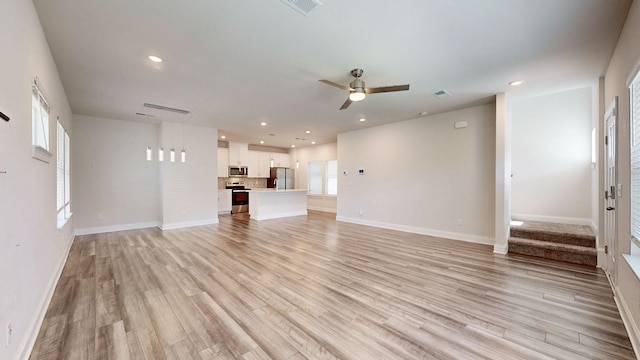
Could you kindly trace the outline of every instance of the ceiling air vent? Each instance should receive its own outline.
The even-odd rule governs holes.
[[[189,111],[181,109],[173,108],[155,104],[148,103],[144,103],[144,107],[146,107],[161,110],[173,112],[183,114],[189,114]]]
[[[440,99],[451,96],[451,95],[448,91],[444,90],[437,90],[439,91],[435,91],[433,94],[436,98]]]
[[[316,0],[280,0],[284,3],[290,7],[303,15],[308,16],[318,5],[322,5],[320,1]]]

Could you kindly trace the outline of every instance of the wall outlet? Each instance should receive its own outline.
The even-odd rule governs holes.
[[[457,226],[463,226],[463,221],[462,219],[458,219],[457,222]]]
[[[360,209],[359,212],[359,216],[363,216],[363,209]]]
[[[6,328],[6,341],[5,343],[7,347],[11,344],[12,337],[13,331],[13,327],[12,322],[8,322]]]
[[[98,221],[103,221],[104,219],[104,217],[102,213],[99,213],[97,216]]]

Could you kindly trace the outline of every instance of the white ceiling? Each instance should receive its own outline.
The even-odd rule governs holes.
[[[325,0],[306,17],[277,0],[121,0],[99,1],[75,0],[34,0],[48,41],[74,114],[135,121],[171,121],[216,127],[228,140],[282,147],[308,146],[313,139],[319,144],[335,141],[336,133],[415,118],[423,111],[433,114],[492,101],[495,94],[508,91],[515,97],[530,96],[593,84],[604,73],[632,0],[348,0]],[[368,95],[365,100],[339,111],[348,93],[317,81],[323,79],[346,85],[352,80],[350,69],[364,68],[363,79],[368,87],[411,84],[409,91]],[[144,102],[190,110],[186,116],[142,107]],[[439,100],[431,94],[444,88],[453,96]],[[165,60],[159,66],[146,58],[153,53]],[[513,80],[524,80],[524,84],[514,89],[506,85]],[[138,116],[136,112],[151,114],[153,118]]]

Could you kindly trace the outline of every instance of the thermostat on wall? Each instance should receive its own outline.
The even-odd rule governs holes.
[[[363,168],[359,168],[361,169],[358,169],[358,173],[359,175],[363,175],[365,174],[365,170]]]

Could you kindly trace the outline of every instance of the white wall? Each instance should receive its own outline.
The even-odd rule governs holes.
[[[591,172],[592,87],[587,87],[515,101],[512,102],[512,213],[514,218],[560,222],[591,224]]]
[[[217,129],[184,125],[184,143],[182,124],[170,122],[155,124],[74,115],[74,128],[77,139],[72,146],[74,191],[76,202],[74,207],[76,234],[85,234],[157,226],[166,229],[188,226],[217,223]],[[157,150],[161,143],[164,149],[164,162],[158,162]],[[153,150],[153,161],[146,161],[146,146],[151,146]],[[176,162],[169,162],[169,152],[172,145],[176,151]],[[187,163],[180,163],[180,152],[184,146],[187,153]]]
[[[339,170],[338,191],[338,220],[355,222],[471,241],[493,244],[494,229],[495,159],[495,104],[489,104],[382,126],[338,134],[338,162]],[[453,124],[457,121],[466,121],[469,127],[456,130]],[[357,175],[358,168],[365,168],[365,175]],[[462,220],[462,225],[458,227],[458,220]]]
[[[617,277],[613,280],[618,302],[622,309],[621,314],[630,333],[637,355],[640,345],[638,328],[640,324],[640,281],[624,259],[619,255],[630,251],[630,203],[627,191],[630,187],[630,163],[629,100],[627,80],[637,65],[640,65],[640,46],[638,46],[638,39],[640,35],[640,2],[634,1],[631,7],[617,45],[605,75],[605,107],[609,105],[617,95],[619,101],[617,123],[618,130],[617,143],[617,182],[622,185],[622,196],[617,198],[616,211],[617,220],[616,229],[616,259],[617,269],[612,269],[612,273],[617,273]],[[600,197],[604,196],[601,189]]]
[[[56,133],[57,117],[68,131],[73,142],[75,137],[74,130],[71,125],[71,111],[57,71],[32,2],[21,0],[3,0],[0,4],[0,46],[2,53],[0,60],[0,110],[11,118],[10,123],[0,119],[0,172],[7,172],[0,174],[0,335],[0,359],[19,359],[27,356],[34,342],[51,294],[63,265],[73,236],[73,218],[58,232],[56,218],[56,169],[55,165]],[[48,164],[31,158],[31,83],[34,76],[38,77],[44,93],[51,107],[50,136],[50,147],[54,155]],[[14,330],[10,346],[5,346],[6,327],[10,321],[13,325]]]
[[[161,123],[160,138],[165,150],[165,160],[160,166],[161,192],[161,227],[165,229],[218,223],[218,189],[217,166],[217,129],[188,125],[184,125],[184,146],[187,152],[187,162],[183,164],[179,160],[179,154],[183,144],[182,135],[183,129],[181,124],[166,122]],[[176,163],[169,162],[169,150],[173,144],[176,150]]]
[[[297,160],[299,163],[299,167],[296,171],[296,188],[303,189],[308,189],[308,162],[319,161],[337,160],[337,143],[326,144],[306,147],[293,150],[290,154],[292,163],[294,168]],[[307,195],[307,205],[308,209],[335,213],[337,210],[337,197],[333,196],[311,195]]]
[[[74,115],[74,134],[72,150],[73,158],[72,168],[76,234],[105,232],[133,228],[140,228],[159,225],[160,209],[159,165],[157,160],[158,125],[153,124]],[[152,146],[154,153],[154,161],[146,161],[146,146]]]

